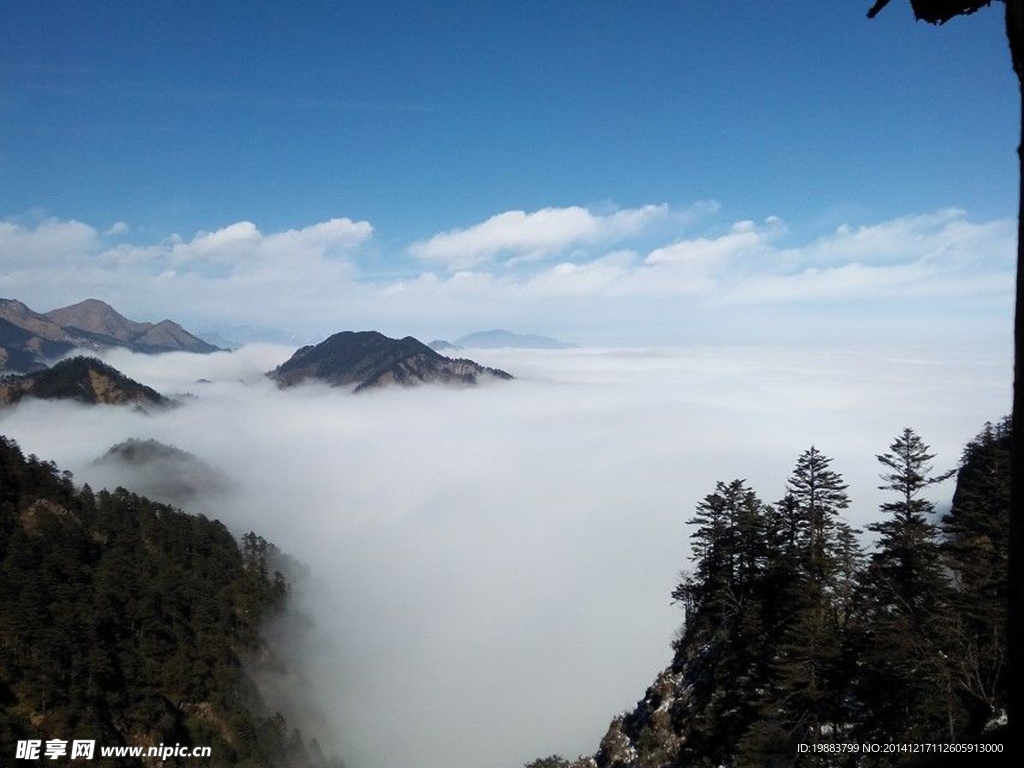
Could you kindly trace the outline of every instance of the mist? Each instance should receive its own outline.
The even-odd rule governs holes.
[[[113,484],[92,462],[111,446],[132,437],[153,438],[194,454],[231,478],[231,491],[189,505],[227,523],[237,534],[253,528],[310,569],[296,593],[296,610],[309,618],[312,628],[300,634],[278,626],[298,683],[279,690],[287,714],[355,768],[513,768],[538,755],[593,752],[613,715],[632,705],[671,657],[670,642],[683,617],[668,597],[688,556],[686,519],[715,482],[744,476],[766,502],[777,500],[798,454],[813,443],[829,456],[850,485],[849,519],[857,526],[877,516],[877,455],[904,426],[913,426],[932,447],[938,469],[955,466],[963,446],[987,420],[996,420],[1010,410],[1010,357],[871,349],[722,348],[522,350],[468,350],[461,354],[512,373],[518,380],[470,389],[391,389],[357,395],[313,385],[280,392],[260,375],[290,356],[291,348],[251,345],[231,354],[143,356],[116,350],[103,355],[114,367],[166,394],[193,393],[182,407],[149,415],[111,407],[32,401],[0,412],[0,430],[30,451],[73,471],[80,482]],[[952,481],[933,488],[935,501],[947,503]]]

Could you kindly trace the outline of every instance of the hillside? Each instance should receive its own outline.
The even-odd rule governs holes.
[[[89,404],[130,405],[145,407],[169,405],[170,401],[154,390],[129,378],[110,366],[95,358],[79,356],[61,361],[51,368],[20,375],[10,375],[0,378],[0,404],[14,404],[25,398],[52,399],[67,399]]]
[[[374,331],[337,333],[317,345],[301,348],[287,361],[267,375],[284,388],[311,380],[320,381],[333,386],[353,386],[356,392],[391,384],[408,385],[431,383],[474,385],[487,378],[509,380],[512,375],[497,369],[487,368],[469,360],[447,358],[412,337],[393,339]]]
[[[143,440],[131,438],[110,448],[107,452],[92,462],[92,466],[99,470],[103,479],[109,478],[108,487],[122,486],[155,500],[179,506],[188,506],[200,496],[207,500],[225,493],[232,485],[225,475],[193,454],[152,439]]]
[[[71,350],[74,346],[68,342],[55,341],[36,335],[5,319],[0,318],[0,371],[8,370],[15,371],[30,372],[46,368],[44,360],[57,357]]]
[[[50,359],[56,358],[76,348],[99,350],[121,347],[148,354],[175,351],[206,353],[217,351],[216,347],[191,334],[173,321],[165,320],[155,323],[133,321],[122,316],[114,308],[99,300],[91,299],[41,314],[14,299],[0,299],[0,370],[29,372],[43,368]]]
[[[18,300],[0,298],[0,318],[28,332],[31,336],[55,342],[71,342],[74,338],[68,331],[52,320],[41,314],[34,311]]]
[[[79,303],[47,312],[45,316],[71,333],[84,334],[98,343],[113,346],[120,344],[140,352],[184,351],[202,353],[215,352],[217,348],[188,332],[175,322],[166,319],[156,323],[132,321],[122,316],[108,304],[95,299],[87,299]]]
[[[282,608],[289,589],[282,574],[273,570],[277,550],[252,532],[237,542],[220,522],[186,514],[124,491],[93,493],[87,486],[78,488],[52,464],[23,455],[16,444],[0,436],[0,656],[0,743],[10,745],[27,738],[95,739],[98,746],[176,744],[212,747],[211,759],[170,759],[160,765],[318,767],[341,764],[324,759],[316,745],[289,727],[280,714],[266,711],[245,664],[272,654],[259,633],[262,621]],[[98,751],[95,766],[142,766],[138,759],[101,760]],[[51,759],[19,763],[51,766]]]
[[[1010,426],[1008,421],[986,427],[964,450],[950,511],[940,519],[921,491],[948,475],[932,472],[928,448],[912,430],[904,430],[879,458],[887,497],[868,528],[880,536],[874,549],[865,552],[841,514],[850,503],[841,474],[829,468],[832,461],[812,447],[799,458],[781,501],[765,505],[743,479],[719,483],[697,506],[690,524],[693,563],[671,596],[685,608],[685,623],[674,644],[674,656],[634,708],[614,718],[595,755],[571,762],[556,755],[529,763],[528,768],[637,768],[805,766],[884,766],[910,764],[900,751],[867,756],[828,750],[828,745],[878,743],[1003,743],[1009,682],[1005,664],[1010,467]],[[799,753],[798,744],[824,744],[825,753]],[[984,765],[999,755],[979,755],[973,759]]]

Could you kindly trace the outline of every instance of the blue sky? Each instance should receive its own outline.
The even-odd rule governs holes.
[[[957,208],[962,221],[982,228],[1016,214],[1017,89],[1002,33],[1002,5],[938,29],[911,21],[907,3],[897,1],[873,22],[863,18],[868,2],[662,2],[520,3],[3,3],[0,7],[0,218],[8,228],[0,233],[0,291],[43,305],[73,298],[73,284],[122,302],[215,325],[240,322],[242,312],[217,310],[239,294],[212,288],[239,268],[229,261],[168,258],[176,243],[248,221],[264,236],[340,219],[369,225],[373,233],[320,253],[332,265],[318,279],[403,291],[404,281],[449,281],[460,269],[519,284],[559,265],[632,259],[635,267],[674,242],[721,238],[743,221],[771,231],[772,259],[833,236],[839,226],[871,227]],[[493,321],[578,333],[599,326],[577,302],[547,301],[542,322],[534,304],[517,304],[506,294],[476,295],[463,316],[451,310],[452,293],[394,313],[364,294],[348,313],[329,314],[330,300],[284,302],[254,321],[315,331],[338,322],[391,324],[447,333],[492,322],[482,306],[510,307]],[[484,256],[424,259],[422,244],[440,233],[469,229],[505,212],[584,209],[596,217],[666,205],[668,212],[625,230],[602,225],[531,250],[509,235]],[[51,227],[82,223],[94,234],[37,259],[39,268],[26,266],[53,238],[30,237],[47,221]],[[984,303],[974,293],[962,311],[989,317],[993,331],[1006,317],[1006,296],[989,293]],[[147,288],[144,279],[188,274],[211,290]],[[844,265],[931,259],[930,252],[858,254]],[[970,274],[1005,272],[1005,236]],[[663,318],[633,308],[616,315],[618,326],[635,316],[651,338]],[[782,258],[772,274],[802,275],[822,264]],[[61,277],[54,262],[76,263],[71,251],[89,264]],[[168,306],[178,295],[200,298],[200,306]],[[278,250],[272,257],[282,270],[291,256]],[[839,309],[852,324],[863,308]],[[674,316],[676,330],[694,326]]]

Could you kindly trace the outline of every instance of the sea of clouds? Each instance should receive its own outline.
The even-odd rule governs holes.
[[[1009,410],[1011,373],[1008,356],[782,348],[575,349],[562,351],[468,350],[465,355],[516,374],[518,380],[470,389],[392,389],[356,395],[313,385],[280,392],[260,375],[290,356],[290,348],[251,345],[233,353],[141,355],[115,350],[104,357],[121,371],[167,394],[193,393],[183,407],[148,415],[126,409],[31,401],[0,413],[0,432],[94,485],[132,484],[91,464],[107,448],[130,437],[153,438],[193,453],[232,478],[234,491],[194,505],[241,533],[253,528],[309,568],[296,589],[296,607],[310,622],[301,633],[277,625],[296,676],[265,682],[272,700],[356,768],[511,768],[541,754],[593,752],[612,715],[631,706],[670,658],[670,641],[682,618],[668,597],[687,559],[687,524],[695,503],[720,479],[747,478],[766,502],[778,499],[798,454],[813,443],[831,457],[850,485],[852,523],[873,520],[879,500],[876,457],[904,425],[916,428],[938,455],[938,468],[954,466],[967,439]],[[949,503],[952,481],[932,489],[936,502]]]

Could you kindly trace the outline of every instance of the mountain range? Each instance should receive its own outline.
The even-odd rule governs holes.
[[[505,371],[483,366],[471,360],[447,358],[412,337],[393,339],[375,331],[347,332],[336,333],[318,345],[299,348],[289,360],[266,374],[283,389],[312,379],[333,386],[350,386],[356,392],[393,384],[408,386],[425,383],[475,385],[487,379],[508,380],[514,378]],[[0,406],[14,404],[26,398],[72,400],[88,404],[131,405],[144,409],[172,404],[172,400],[94,357],[75,356],[27,373],[0,375]],[[151,457],[153,445],[126,443],[131,458]],[[29,331],[12,326],[9,337],[23,340]],[[41,323],[37,330],[48,332],[52,329]]]
[[[173,351],[204,353],[219,351],[216,347],[190,333],[173,321],[166,319],[156,323],[134,321],[124,317],[109,305],[96,299],[89,299],[44,313],[38,313],[16,299],[0,299],[0,370],[32,372],[46,367],[47,361],[79,348],[95,351],[118,347],[149,354]]]
[[[355,392],[391,384],[409,385],[434,382],[450,384],[474,385],[487,378],[507,380],[514,378],[505,371],[482,366],[471,360],[445,357],[411,336],[395,340],[375,331],[347,332],[336,333],[318,345],[301,347],[291,358],[267,375],[281,387],[288,387],[310,380],[320,381],[333,386],[353,386]]]

